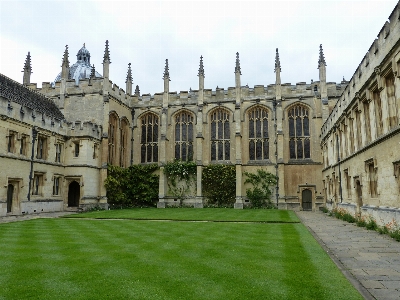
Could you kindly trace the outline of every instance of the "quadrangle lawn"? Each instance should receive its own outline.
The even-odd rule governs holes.
[[[363,299],[346,279],[301,223],[267,223],[251,222],[251,216],[241,220],[250,222],[177,222],[123,219],[117,220],[113,219],[105,220],[71,218],[55,219],[39,219],[0,225],[0,299],[297,299]],[[225,212],[225,218],[216,216],[222,212],[215,208],[214,220],[230,218],[238,211]],[[269,220],[283,220],[280,211],[270,211]],[[163,214],[176,213],[180,209],[166,209]],[[287,212],[289,220],[297,220],[293,212]],[[189,215],[203,210],[186,209]],[[161,210],[147,210],[149,214]]]

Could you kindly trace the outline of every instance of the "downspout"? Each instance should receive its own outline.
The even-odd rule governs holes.
[[[135,112],[134,108],[132,108],[131,113],[132,120],[131,133],[131,155],[130,164],[132,167],[133,163],[133,156],[134,152],[133,149],[134,140],[133,136],[134,132],[134,125],[133,127],[134,121]]]
[[[339,140],[338,136],[339,134],[340,133],[336,132],[337,127],[338,126],[334,125],[334,131],[336,134],[337,153],[338,168],[339,172],[339,186],[340,202],[342,203],[343,198],[342,197],[342,189],[341,180],[341,176],[340,161],[341,163],[340,157],[340,153]]]
[[[31,189],[33,170],[34,153],[35,149],[35,142],[38,132],[36,128],[36,126],[35,125],[32,129],[32,147],[31,158],[30,169],[29,182],[28,189],[28,193],[27,197],[28,201],[30,201]]]

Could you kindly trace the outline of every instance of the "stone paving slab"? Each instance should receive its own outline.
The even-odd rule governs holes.
[[[33,219],[44,218],[57,218],[62,216],[77,213],[75,212],[46,212],[44,213],[38,213],[19,215],[10,215],[2,217],[0,217],[0,224],[3,223],[15,222]]]
[[[394,299],[400,300],[400,243],[391,238],[387,235],[381,235],[377,232],[368,230],[332,217],[320,212],[308,212],[302,211],[296,213],[303,223],[309,230],[352,284],[356,287],[365,299],[391,300]]]

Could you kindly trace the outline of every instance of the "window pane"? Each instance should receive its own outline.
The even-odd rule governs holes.
[[[152,127],[153,126],[149,125],[147,127],[147,142],[151,142],[153,141],[152,138],[153,136]]]
[[[180,144],[176,143],[178,144],[175,144],[175,159],[180,159]]]
[[[179,141],[181,140],[180,137],[180,126],[181,126],[180,124],[176,124],[175,131],[175,141]]]
[[[186,143],[184,143],[180,146],[182,146],[182,158],[180,158],[184,161],[188,160],[187,159],[187,154],[186,149],[187,151],[187,147]]]
[[[255,160],[255,145],[254,140],[250,140],[249,143],[249,159],[251,160]]]
[[[141,141],[142,144],[146,143],[146,128],[143,124],[142,126]]]
[[[147,157],[146,161],[149,162],[153,161],[151,160],[152,158],[152,148],[151,144],[148,144],[147,147]]]
[[[191,161],[193,160],[193,155],[194,157],[193,150],[193,145],[191,142],[188,146],[188,160]]]
[[[290,158],[291,159],[296,159],[295,143],[295,142],[292,138],[289,142]]]
[[[188,141],[191,142],[193,141],[193,123],[189,123],[188,128]]]
[[[269,157],[269,144],[268,140],[265,140],[263,144],[263,159],[268,159]]]
[[[213,122],[211,124],[211,140],[215,140],[216,138],[216,124],[217,123]]]
[[[157,143],[158,141],[158,126],[159,125],[155,124],[153,130],[153,135],[152,142],[153,142]]]
[[[294,124],[294,120],[293,118],[289,118],[289,137],[294,137],[295,135]]]
[[[257,138],[261,137],[261,121],[262,120],[258,119],[256,121],[256,136]]]
[[[230,129],[229,124],[230,126],[229,122],[224,122],[224,139],[228,139],[229,141],[230,137]]]
[[[218,141],[218,160],[223,160],[223,144],[221,140],[219,143]]]
[[[187,141],[187,126],[186,124],[182,124],[182,141]]]
[[[262,142],[259,140],[257,140],[256,145],[256,158],[257,160],[261,160],[262,158]]]
[[[213,142],[211,144],[211,160],[214,161],[216,160],[216,144],[217,143]]]
[[[302,159],[303,157],[303,141],[299,139],[297,141],[297,157],[298,159]]]
[[[230,143],[231,142],[227,141],[225,143],[225,160],[230,160]]]
[[[309,139],[305,139],[304,142],[304,157],[306,158],[310,158],[310,141]]]
[[[153,162],[158,162],[158,144],[154,144],[153,149]]]
[[[296,137],[298,137],[302,136],[302,122],[301,118],[296,118]]]
[[[309,121],[308,117],[305,117],[303,120],[304,136],[308,136],[310,135],[309,132]]]
[[[249,138],[254,138],[254,120],[252,119],[250,120],[249,121]]]
[[[220,121],[219,120],[217,127],[218,125],[218,130],[217,139],[222,139],[223,137],[223,123]]]
[[[264,138],[268,138],[268,119],[264,119],[263,122],[263,136]]]

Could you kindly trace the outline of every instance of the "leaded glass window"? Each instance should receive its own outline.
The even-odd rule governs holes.
[[[148,113],[141,118],[141,163],[158,162],[158,139],[159,121],[159,117],[152,113]]]
[[[219,108],[211,113],[210,120],[211,118],[211,160],[214,161],[230,160],[230,132],[229,113],[226,109]]]
[[[261,160],[269,158],[269,146],[268,123],[268,113],[267,109],[257,106],[249,111],[248,115],[249,121],[249,160]]]
[[[310,141],[309,118],[309,110],[305,107],[301,105],[297,105],[288,110],[289,136],[289,147],[290,159],[303,159],[310,158]]]
[[[189,161],[193,160],[193,126],[194,118],[192,113],[184,111],[176,115],[175,120],[175,159],[179,159],[183,161]]]

